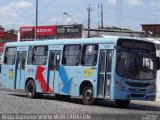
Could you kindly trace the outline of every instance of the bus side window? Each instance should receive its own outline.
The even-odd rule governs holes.
[[[12,48],[14,47],[10,48],[6,48],[4,59],[4,63],[8,65],[14,65],[15,64],[16,52],[16,48]]]
[[[62,64],[65,65],[74,66],[78,66],[80,61],[78,60],[80,60],[81,46],[82,45],[65,45],[63,51]]]
[[[32,55],[32,64],[37,65],[46,65],[47,61],[48,51],[48,46],[36,46],[33,48]]]
[[[35,55],[36,47],[33,47],[32,52],[32,60],[31,58],[32,64],[35,64]]]
[[[82,57],[81,64],[85,66],[95,66],[97,63],[98,49],[98,45],[94,44],[95,45],[83,45],[82,53]]]
[[[28,58],[27,63],[29,66],[32,62],[32,48],[34,47],[30,46],[29,49],[28,54]]]
[[[64,55],[62,58],[62,64],[66,65],[66,57]]]
[[[52,52],[50,54],[50,66],[49,64],[50,70],[54,70],[54,65],[55,67],[54,63],[55,65],[54,60],[55,54],[56,53]]]
[[[108,50],[107,55],[107,72],[111,72],[112,64],[112,62],[113,50]]]

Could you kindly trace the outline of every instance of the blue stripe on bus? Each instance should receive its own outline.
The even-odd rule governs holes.
[[[72,78],[69,80],[67,76],[66,72],[63,66],[60,66],[59,73],[61,79],[63,83],[63,89],[62,87],[61,91],[67,94],[69,94],[70,91],[71,81]]]

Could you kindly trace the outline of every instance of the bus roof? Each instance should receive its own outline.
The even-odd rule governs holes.
[[[145,39],[132,37],[128,37],[112,36],[101,36],[97,38],[89,38],[73,39],[55,39],[47,40],[43,39],[45,40],[33,41],[29,41],[13,42],[9,42],[4,45],[8,47],[13,46],[26,46],[41,45],[52,45],[56,44],[54,45],[58,44],[60,45],[61,44],[92,44],[101,43],[116,44],[118,40],[119,39],[123,39],[138,40],[150,42],[152,42]]]
[[[154,38],[144,38],[147,40],[157,44],[160,44],[160,39]]]

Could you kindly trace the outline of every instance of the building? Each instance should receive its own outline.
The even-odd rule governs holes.
[[[79,25],[58,25],[57,28],[57,39],[66,39],[71,38],[69,39],[76,38],[82,38],[82,30],[83,26],[81,24]]]
[[[147,37],[160,37],[160,24],[142,24],[142,31],[144,31],[145,32]]]
[[[82,26],[81,24],[79,25],[62,25],[52,26],[54,25],[46,26],[38,26],[37,29],[37,38],[38,40],[45,39],[60,39],[77,38],[82,38]],[[24,26],[20,27],[20,41],[33,40],[35,39],[35,26]]]
[[[105,35],[118,36],[134,37],[142,37],[140,38],[145,37],[145,32],[139,31],[125,30],[121,30],[107,29],[90,29],[90,36],[92,37],[101,35]],[[84,29],[83,32],[83,37],[87,37],[88,35],[88,29]]]
[[[3,47],[6,42],[12,42],[17,41],[17,34],[16,34],[9,32],[5,31],[5,30],[1,25],[0,28],[0,57],[3,51],[3,48],[5,47]]]

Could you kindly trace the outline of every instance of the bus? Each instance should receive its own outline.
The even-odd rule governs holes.
[[[1,80],[0,83],[4,86],[11,89],[20,89],[25,90],[27,97],[32,98],[44,94],[53,94],[57,97],[81,97],[84,104],[89,105],[94,104],[98,99],[102,99],[113,100],[119,106],[127,106],[131,100],[143,100],[154,101],[156,96],[156,70],[159,69],[157,65],[156,49],[154,43],[148,41],[144,39],[136,38],[113,36],[102,36],[104,37],[92,38],[88,38],[76,39],[32,41],[20,42],[14,42],[6,43],[3,55],[2,70]]]

